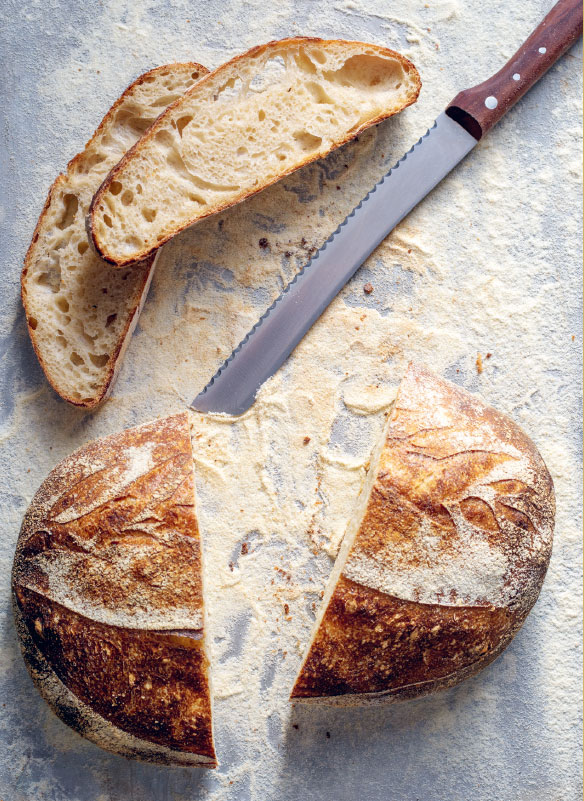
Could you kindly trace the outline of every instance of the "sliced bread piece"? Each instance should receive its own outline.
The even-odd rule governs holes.
[[[58,176],[50,190],[27,253],[21,279],[22,295],[30,337],[40,363],[50,384],[66,400],[78,406],[91,407],[101,402],[111,389],[128,342],[146,296],[154,267],[154,258],[150,257],[130,270],[115,270],[101,260],[88,241],[85,224],[91,198],[108,172],[168,105],[184,94],[208,70],[195,63],[168,65],[151,70],[137,79],[114,104],[83,151],[70,162],[65,173]]]
[[[452,686],[488,665],[511,641],[539,595],[551,553],[555,506],[552,478],[534,445],[513,421],[485,404],[480,398],[412,364],[402,382],[382,438],[371,461],[367,479],[337,558],[311,641],[290,698],[332,704],[361,704],[410,698]]]
[[[201,542],[197,524],[190,417],[184,412],[90,443],[61,462],[41,485],[26,514],[17,544],[12,580],[17,626],[25,660],[41,693],[59,716],[75,730],[107,750],[148,761],[216,767],[213,740],[211,698],[205,638]]]
[[[108,261],[121,267],[146,257],[182,229],[257,192],[300,167],[329,153],[368,127],[402,110],[417,99],[421,84],[415,66],[400,54],[379,46],[357,42],[303,38],[292,38],[256,47],[215,70],[166,111],[106,178],[91,204],[90,229],[97,251]]]

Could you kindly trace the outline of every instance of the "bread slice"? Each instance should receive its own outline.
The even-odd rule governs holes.
[[[416,100],[421,86],[416,68],[403,56],[385,48],[365,43],[304,38],[292,38],[256,47],[215,70],[164,112],[152,128],[110,173],[91,202],[90,227],[96,249],[106,260],[121,267],[146,257],[178,232],[197,221],[246,198],[351,139],[366,128],[402,110]]]
[[[551,553],[555,506],[552,480],[535,446],[512,420],[486,405],[481,399],[413,364],[402,381],[383,436],[371,461],[367,479],[337,558],[312,638],[290,698],[336,704],[368,703],[409,698],[452,686],[489,664],[509,643],[538,597]]]
[[[183,95],[207,70],[196,62],[163,66],[145,73],[130,86],[112,107],[83,151],[70,162],[65,173],[58,176],[50,190],[27,253],[21,279],[22,297],[32,344],[48,380],[57,393],[72,404],[89,408],[101,402],[112,388],[127,343],[139,316],[154,269],[153,256],[129,270],[114,270],[98,257],[87,238],[85,220],[92,196],[108,172],[154,121],[167,105]]]
[[[24,656],[37,687],[58,715],[78,732],[109,751],[153,762],[215,767],[210,690],[205,638],[201,541],[197,525],[190,417],[186,411],[88,444],[61,462],[50,474],[36,494],[26,514],[17,544],[12,580],[17,626]]]

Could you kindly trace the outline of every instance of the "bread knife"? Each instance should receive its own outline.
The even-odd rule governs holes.
[[[288,285],[223,364],[191,405],[196,411],[241,415],[253,404],[258,388],[279,368],[338,293],[377,246],[414,207],[465,157],[496,122],[527,92],[582,34],[582,0],[560,0],[501,70],[480,85],[461,91],[438,117],[432,126],[371,190]]]

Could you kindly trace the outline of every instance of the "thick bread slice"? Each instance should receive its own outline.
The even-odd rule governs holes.
[[[366,703],[409,698],[452,686],[486,666],[508,645],[537,599],[551,554],[555,506],[552,480],[535,446],[514,422],[473,395],[419,367],[410,365],[402,382],[381,441],[371,461],[368,476],[334,568],[313,636],[291,695],[292,699],[342,704]]]
[[[104,259],[120,266],[145,258],[182,229],[257,192],[305,164],[323,156],[364,130],[416,101],[421,85],[417,70],[406,58],[386,48],[364,43],[298,37],[258,46],[224,65],[205,78],[165,112],[137,144],[108,175],[91,204],[90,225],[95,246]]]
[[[26,513],[17,545],[12,579],[17,625],[25,660],[41,693],[65,722],[105,749],[136,758],[170,764],[216,765],[212,728],[211,698],[205,642],[201,545],[195,510],[195,492],[190,417],[184,412],[93,442],[62,461],[45,480]]]
[[[58,176],[51,188],[38,222],[26,257],[21,279],[22,295],[30,337],[40,363],[50,384],[67,401],[78,406],[91,407],[101,402],[112,388],[124,351],[140,313],[154,269],[153,256],[128,271],[114,270],[99,258],[88,241],[85,222],[92,196],[111,168],[140,137],[167,105],[183,95],[207,70],[196,62],[163,66],[145,73],[130,86],[112,107],[83,151],[70,162],[65,173]]]

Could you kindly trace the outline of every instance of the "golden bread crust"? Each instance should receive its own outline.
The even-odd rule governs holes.
[[[427,684],[447,677],[473,665],[477,671],[489,661],[489,657],[504,638],[507,642],[514,627],[514,616],[508,610],[489,607],[453,607],[421,604],[396,598],[353,582],[341,575],[305,664],[292,693],[292,698],[381,693],[391,695],[418,687],[419,693],[408,692],[408,697],[427,692]]]
[[[83,719],[85,707],[111,724],[110,738],[102,735],[99,745],[123,753],[124,733],[150,744],[140,758],[153,759],[152,743],[164,748],[163,761],[172,763],[172,751],[180,764],[183,752],[194,754],[215,765],[211,718],[211,698],[204,642],[202,568],[200,539],[195,513],[195,491],[189,414],[185,412],[128,430],[87,445],[58,464],[38,491],[25,517],[17,545],[13,571],[13,587],[25,657],[32,667],[40,657],[79,703],[73,717]],[[44,695],[66,721],[73,716],[55,696],[53,678],[30,668]]]
[[[342,696],[385,694],[391,698],[410,697],[454,684],[485,666],[508,644],[537,599],[551,555],[555,504],[552,480],[536,447],[514,422],[473,395],[418,366],[411,364],[400,387],[385,433],[385,439],[364,514],[334,590],[292,692],[292,698]]]

